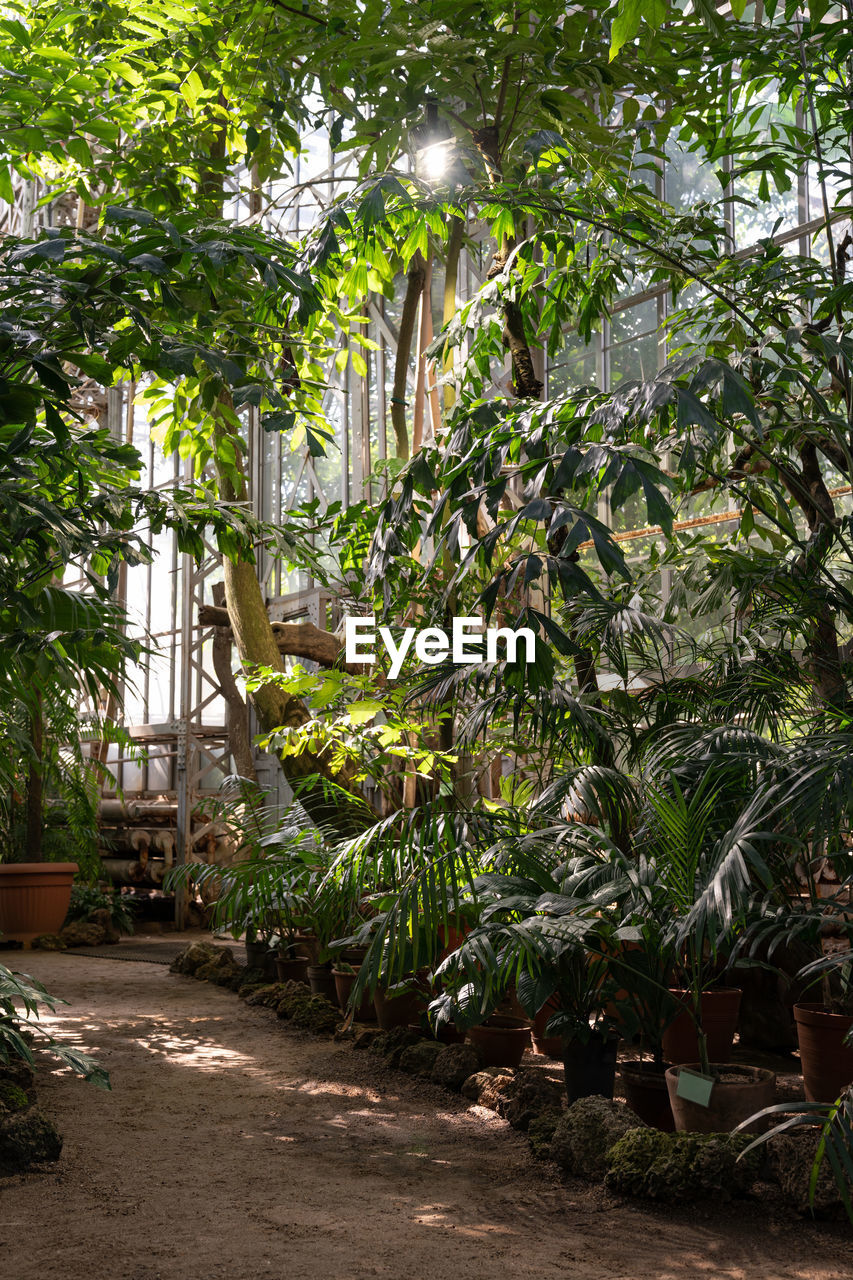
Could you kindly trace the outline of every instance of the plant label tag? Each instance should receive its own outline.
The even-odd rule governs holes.
[[[715,1082],[713,1078],[683,1067],[679,1071],[677,1089],[677,1096],[702,1107],[708,1108]]]

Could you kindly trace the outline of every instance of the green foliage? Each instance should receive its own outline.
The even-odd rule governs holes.
[[[51,995],[42,984],[27,975],[16,973],[0,964],[0,1061],[5,1064],[19,1058],[33,1067],[35,1063],[30,1041],[103,1090],[110,1088],[109,1076],[92,1057],[55,1039],[41,1028],[38,1021],[40,1007],[53,1011],[60,1005],[68,1002]]]
[[[236,860],[228,865],[190,864],[170,870],[165,883],[168,888],[180,883],[191,884],[200,890],[209,885],[215,892],[211,920],[211,927],[230,930],[235,938],[244,933],[249,941],[259,940],[286,948],[293,945],[298,931],[311,929],[318,939],[325,960],[331,943],[351,932],[360,919],[357,899],[337,884],[327,883],[328,856],[319,833],[308,825],[299,807],[288,813],[268,804],[258,785],[245,778],[232,777],[223,783],[221,793],[207,818],[220,825],[234,841]]]
[[[72,887],[71,898],[66,922],[85,920],[93,911],[107,910],[112,926],[120,932],[129,934],[133,933],[135,920],[135,904],[132,897],[118,892],[111,887],[76,883]]]
[[[615,1192],[671,1203],[710,1199],[730,1200],[734,1195],[746,1193],[759,1175],[761,1163],[747,1137],[723,1134],[664,1133],[648,1128],[631,1129],[609,1150],[607,1157],[606,1186]]]
[[[805,1129],[818,1133],[818,1143],[809,1178],[808,1196],[810,1206],[814,1209],[819,1176],[826,1160],[849,1220],[853,1223],[853,1202],[850,1197],[853,1180],[853,1093],[849,1088],[832,1105],[804,1102],[779,1104],[763,1110],[738,1126],[742,1129],[757,1119],[773,1116],[785,1116],[783,1120],[752,1140],[742,1153],[743,1158],[783,1133]]]

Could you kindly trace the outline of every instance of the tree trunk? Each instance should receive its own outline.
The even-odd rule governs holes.
[[[823,535],[823,544],[809,554],[801,557],[797,567],[808,577],[815,578],[815,559],[825,554],[832,540],[832,533],[837,517],[833,500],[826,487],[816,446],[809,440],[800,446],[801,475],[794,484],[783,474],[790,491],[804,513],[811,533],[819,538]],[[834,614],[828,603],[822,601],[812,616],[807,639],[807,650],[816,692],[825,706],[841,708],[848,704],[848,689],[842,673],[841,658]]]
[[[254,564],[242,559],[235,561],[223,558],[226,607],[239,657],[247,672],[263,666],[279,673],[284,670],[282,658],[270,621]],[[356,806],[339,793],[352,791],[349,776],[332,773],[326,760],[307,749],[297,755],[283,754],[278,756],[285,776],[298,792],[298,799],[314,822],[341,837],[353,834],[359,824],[356,818]],[[261,733],[269,734],[280,728],[299,728],[310,720],[311,716],[305,704],[272,682],[261,685],[250,695]],[[239,472],[238,490],[232,475],[216,463],[220,496],[226,501],[246,503],[247,495],[245,477]],[[241,457],[241,441],[223,413],[217,416],[216,441],[231,438],[237,459]],[[230,397],[222,393],[220,399],[224,407],[231,411]]]
[[[236,772],[240,776],[257,781],[249,725],[248,708],[240,692],[233,674],[232,665],[233,638],[228,626],[216,626],[212,647],[212,663],[226,707],[226,725],[229,743]],[[216,584],[213,589],[214,599],[220,604],[224,601],[225,591],[224,584]]]

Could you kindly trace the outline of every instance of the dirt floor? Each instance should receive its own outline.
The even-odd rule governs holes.
[[[555,1167],[531,1161],[525,1140],[492,1114],[434,1087],[382,1068],[371,1055],[294,1031],[267,1010],[249,1008],[226,990],[170,974],[165,966],[34,952],[14,961],[71,1003],[52,1020],[57,1030],[100,1058],[111,1074],[114,1091],[106,1094],[60,1072],[43,1077],[39,1099],[65,1136],[63,1158],[48,1171],[0,1180],[0,1272],[11,1280],[298,1280],[368,1280],[485,1280],[528,1277],[547,1280],[845,1280],[853,1274],[853,1239],[845,1226],[817,1226],[775,1212],[765,1201],[667,1211],[616,1200],[600,1189],[561,1180]]]

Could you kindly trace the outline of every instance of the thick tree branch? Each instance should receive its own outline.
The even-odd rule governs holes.
[[[217,626],[214,634],[211,656],[214,670],[226,708],[226,728],[236,774],[257,781],[249,723],[248,709],[235,680],[232,668],[233,636],[228,626]],[[213,586],[214,599],[221,604],[224,599],[225,585],[220,583]],[[222,612],[227,617],[227,610],[223,608]]]
[[[363,673],[363,664],[348,664],[342,661],[343,644],[335,634],[321,629],[309,622],[299,623],[286,623],[274,622],[270,624],[280,653],[287,656],[303,658],[328,668],[335,667],[356,674]],[[198,611],[198,624],[205,627],[230,628],[230,618],[227,609],[211,605],[201,605]]]

